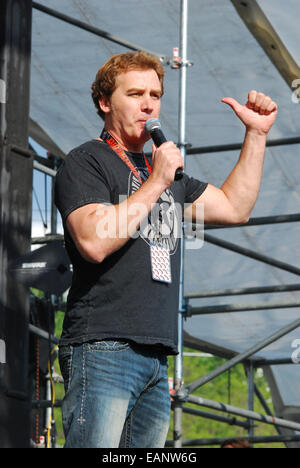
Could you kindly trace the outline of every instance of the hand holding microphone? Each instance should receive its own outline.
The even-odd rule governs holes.
[[[150,119],[146,122],[145,127],[146,131],[150,133],[152,139],[157,148],[167,141],[161,129],[161,125],[159,120],[154,118]],[[183,176],[183,172],[181,168],[177,168],[175,174],[174,180],[180,180]]]

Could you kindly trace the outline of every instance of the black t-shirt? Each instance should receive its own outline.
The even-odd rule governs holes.
[[[67,307],[60,344],[73,344],[110,338],[125,339],[146,345],[163,346],[166,353],[173,354],[177,353],[177,319],[179,295],[181,216],[185,203],[191,203],[201,195],[207,185],[185,175],[182,179],[173,183],[161,196],[158,202],[161,209],[154,208],[139,230],[122,248],[108,256],[102,263],[94,264],[84,260],[78,251],[66,227],[66,219],[71,212],[80,207],[92,203],[118,204],[139,188],[140,182],[118,155],[105,143],[98,140],[91,140],[76,148],[69,153],[57,173],[55,188],[55,200],[63,220],[66,248],[73,265],[73,274],[72,285],[68,294]],[[164,225],[162,241],[170,252],[172,280],[171,284],[152,280],[150,253],[150,243]],[[143,155],[127,153],[134,164],[139,170],[143,181],[148,177]]]

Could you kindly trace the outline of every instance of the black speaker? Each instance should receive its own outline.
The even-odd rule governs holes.
[[[24,285],[38,289],[46,293],[58,296],[62,294],[70,287],[72,279],[72,266],[62,241],[54,241],[21,257],[9,265],[8,271],[16,281]]]

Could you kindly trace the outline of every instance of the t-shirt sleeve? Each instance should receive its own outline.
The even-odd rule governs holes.
[[[68,154],[66,158],[57,172],[55,180],[55,202],[64,223],[69,214],[76,209],[85,205],[92,203],[111,203],[111,193],[107,179],[97,159],[85,151],[77,149]]]
[[[189,175],[184,174],[183,177],[185,185],[185,203],[192,203],[204,192],[207,187],[208,183],[200,181],[192,177],[187,176]]]

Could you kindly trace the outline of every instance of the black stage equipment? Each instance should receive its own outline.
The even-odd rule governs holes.
[[[72,278],[72,266],[62,241],[54,241],[19,258],[10,264],[8,270],[15,280],[27,286],[35,288],[49,294],[60,296],[70,287]]]
[[[56,357],[56,349],[51,340],[55,333],[55,309],[61,310],[60,306],[54,304],[58,299],[53,300],[53,296],[59,297],[70,287],[72,278],[72,265],[61,240],[50,242],[46,245],[20,257],[9,265],[8,271],[15,281],[19,282],[28,287],[36,288],[44,293],[44,297],[36,297],[31,292],[30,311],[30,325],[32,326],[29,341],[29,393],[32,404],[30,423],[30,430],[31,446],[36,447],[49,446],[55,446],[56,434],[55,421],[53,415],[53,405],[44,405],[53,398],[52,379],[53,364]],[[39,335],[42,331],[47,334],[48,340]]]

